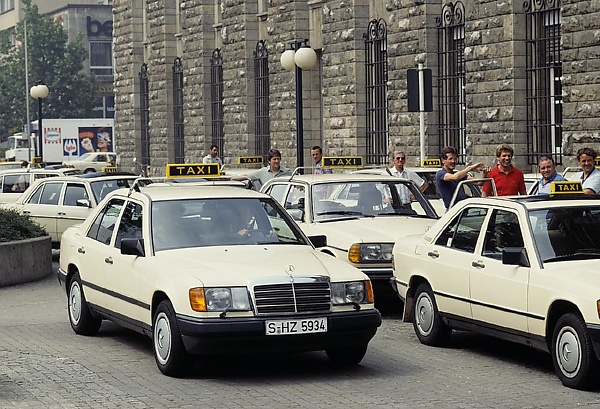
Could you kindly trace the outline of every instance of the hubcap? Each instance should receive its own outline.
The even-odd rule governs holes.
[[[557,339],[556,350],[557,359],[564,375],[568,377],[573,377],[577,375],[581,362],[581,356],[580,341],[576,332],[572,327],[563,327],[560,332]]]
[[[168,360],[170,355],[171,345],[171,332],[168,318],[164,312],[161,312],[157,317],[155,322],[154,335],[154,348],[156,352],[156,355],[160,363],[164,365]]]
[[[431,331],[433,326],[433,305],[431,300],[426,293],[422,293],[417,300],[415,308],[416,308],[416,312],[415,316],[417,325],[422,335],[428,336]]]
[[[69,312],[71,319],[74,324],[78,323],[81,317],[81,290],[76,280],[71,286],[70,294],[69,299]]]

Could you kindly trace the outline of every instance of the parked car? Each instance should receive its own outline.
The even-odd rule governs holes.
[[[393,285],[404,302],[403,321],[412,321],[417,338],[425,345],[445,345],[453,330],[470,330],[517,342],[550,352],[556,373],[564,385],[581,390],[596,382],[600,355],[600,274],[598,270],[600,259],[600,197],[580,194],[569,195],[552,193],[550,195],[474,198],[460,201],[424,234],[408,236],[396,241],[393,251],[394,267]],[[555,192],[582,191],[581,183],[554,182]]]
[[[63,165],[77,169],[84,173],[97,172],[101,171],[105,168],[113,169],[116,171],[117,154],[112,152],[89,152],[91,153],[86,153],[80,156],[78,160],[65,161]]]
[[[136,176],[102,176],[93,178],[85,177],[70,176],[66,177],[55,177],[42,180],[31,186],[15,203],[6,205],[28,215],[43,226],[51,237],[54,249],[59,247],[62,233],[69,227],[75,224],[81,223],[109,192],[119,188],[132,186]]]
[[[69,320],[75,333],[85,335],[96,334],[105,318],[151,337],[158,370],[169,376],[179,376],[188,372],[193,364],[190,354],[213,355],[259,352],[263,353],[324,350],[335,364],[356,365],[364,358],[368,344],[381,323],[381,316],[374,307],[372,286],[368,277],[356,269],[316,250],[286,212],[269,196],[237,187],[183,184],[154,184],[144,187],[117,190],[108,195],[83,224],[69,228],[62,236],[59,276],[67,291]],[[323,238],[313,238],[314,242],[323,242]]]
[[[18,168],[14,169],[0,170],[0,203],[14,203],[31,184],[38,180],[50,177],[76,175],[82,173],[78,170],[69,168],[52,169],[36,168]]]
[[[438,215],[416,185],[412,181],[395,177],[364,174],[343,174],[303,175],[296,174],[290,177],[280,177],[272,179],[263,186],[261,191],[270,194],[288,211],[306,235],[326,235],[328,245],[320,250],[344,261],[358,268],[370,277],[376,287],[376,293],[393,295],[388,281],[392,275],[392,247],[395,240],[400,237],[417,232],[424,232],[438,219]]]

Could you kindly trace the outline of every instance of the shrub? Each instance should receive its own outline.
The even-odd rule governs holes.
[[[44,228],[34,221],[29,216],[24,215],[13,209],[0,209],[0,242],[5,242],[14,241],[46,236],[48,235]]]

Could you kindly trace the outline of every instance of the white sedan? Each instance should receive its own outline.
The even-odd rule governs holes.
[[[194,362],[189,356],[193,354],[228,354],[252,352],[325,351],[334,364],[357,365],[366,353],[368,344],[381,323],[381,316],[374,306],[371,282],[362,272],[317,250],[284,210],[269,196],[237,187],[162,183],[111,192],[82,225],[70,228],[63,234],[58,274],[67,291],[69,320],[76,334],[93,335],[98,331],[104,318],[152,337],[156,365],[166,375],[179,376],[188,372]],[[312,237],[324,246],[323,237]]]
[[[396,242],[393,253],[395,267],[392,282],[405,305],[403,319],[412,322],[417,336],[424,345],[443,345],[454,329],[475,331],[517,342],[550,352],[557,375],[564,385],[574,388],[586,388],[597,380],[595,371],[600,357],[600,274],[598,268],[600,260],[600,196],[551,194],[544,196],[523,196],[468,199],[457,203],[424,235],[410,236]]]

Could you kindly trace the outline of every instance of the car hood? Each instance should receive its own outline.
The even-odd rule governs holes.
[[[170,271],[175,269],[195,277],[201,285],[238,286],[244,283],[253,282],[290,282],[290,277],[325,276],[330,277],[331,281],[348,280],[363,280],[367,277],[359,270],[326,254],[321,253],[306,245],[296,245],[276,244],[274,245],[258,245],[222,246],[182,249],[170,250],[157,252],[155,258],[165,269],[167,265]]]
[[[399,238],[411,234],[421,234],[425,233],[427,229],[435,223],[437,219],[403,216],[378,216],[374,218],[367,217],[356,219],[350,219],[335,221],[331,221],[309,224],[304,223],[300,224],[304,232],[309,236],[316,235],[326,235],[328,245],[345,249],[349,248],[352,243],[361,242],[384,242],[393,243]]]

